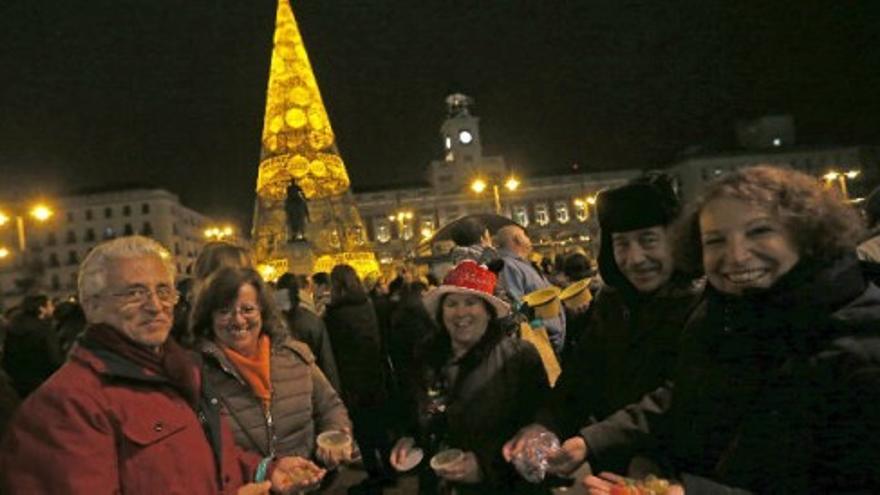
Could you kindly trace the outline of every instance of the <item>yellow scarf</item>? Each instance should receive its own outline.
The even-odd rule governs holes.
[[[262,335],[258,342],[258,353],[252,357],[245,356],[236,351],[221,344],[220,347],[245,381],[250,385],[253,392],[262,402],[264,410],[268,410],[271,400],[270,361],[270,338],[266,335]]]

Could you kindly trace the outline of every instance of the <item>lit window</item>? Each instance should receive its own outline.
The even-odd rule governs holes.
[[[103,237],[106,241],[108,239],[112,239],[115,237],[115,233],[113,228],[112,227],[108,227],[104,229]]]
[[[535,222],[539,225],[543,226],[548,224],[550,220],[550,217],[547,205],[543,203],[535,204]]]
[[[524,205],[514,205],[512,208],[512,212],[513,220],[523,227],[527,227],[529,224],[529,219],[527,210]]]
[[[585,201],[581,200],[574,200],[574,210],[576,219],[581,222],[585,222],[589,217],[589,206]]]
[[[402,229],[400,234],[402,239],[407,240],[411,239],[413,236],[413,225],[411,221],[407,221],[402,225]]]
[[[390,240],[391,236],[389,225],[383,221],[379,221],[375,226],[375,236],[377,241],[381,243],[386,243]]]
[[[554,208],[556,219],[558,223],[562,224],[569,223],[570,217],[568,206],[566,202],[560,201],[554,202]]]

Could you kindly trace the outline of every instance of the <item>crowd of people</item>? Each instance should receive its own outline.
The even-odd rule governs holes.
[[[209,242],[195,263],[192,278],[178,279],[168,251],[154,240],[132,235],[97,245],[81,264],[76,301],[54,302],[43,294],[28,295],[4,320],[0,388],[0,494],[186,493],[247,495],[330,491],[340,464],[361,464],[368,477],[348,493],[380,493],[406,475],[422,494],[535,494],[578,483],[591,494],[875,493],[880,487],[880,293],[874,224],[880,217],[880,191],[864,201],[865,215],[812,177],[787,169],[757,165],[716,178],[693,204],[681,205],[673,183],[663,174],[649,174],[598,194],[596,208],[601,237],[595,264],[589,253],[575,252],[550,264],[535,263],[527,230],[511,222],[490,228],[475,218],[460,222],[453,231],[452,266],[441,280],[403,274],[387,284],[379,277],[362,280],[350,265],[336,265],[330,273],[286,274],[271,283],[261,278],[247,249],[227,242]],[[591,295],[577,304],[544,307],[529,295],[589,280]]]

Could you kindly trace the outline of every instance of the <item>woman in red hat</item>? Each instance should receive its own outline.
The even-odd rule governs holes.
[[[442,285],[424,295],[424,304],[440,328],[416,350],[421,369],[410,386],[413,396],[409,427],[397,442],[391,454],[391,464],[400,471],[413,469],[420,456],[420,493],[544,493],[543,487],[525,482],[501,456],[501,447],[507,437],[529,422],[549,389],[548,381],[537,350],[529,343],[507,335],[499,319],[509,314],[510,308],[506,303],[492,295],[496,280],[495,274],[472,260],[464,260],[449,273]],[[428,458],[445,449],[457,449],[464,453],[451,462],[430,467]]]

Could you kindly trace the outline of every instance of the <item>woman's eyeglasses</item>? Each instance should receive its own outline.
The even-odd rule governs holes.
[[[216,310],[215,314],[219,319],[227,320],[240,313],[243,318],[250,319],[256,317],[260,312],[260,308],[256,306],[244,305],[239,307],[226,307]]]

